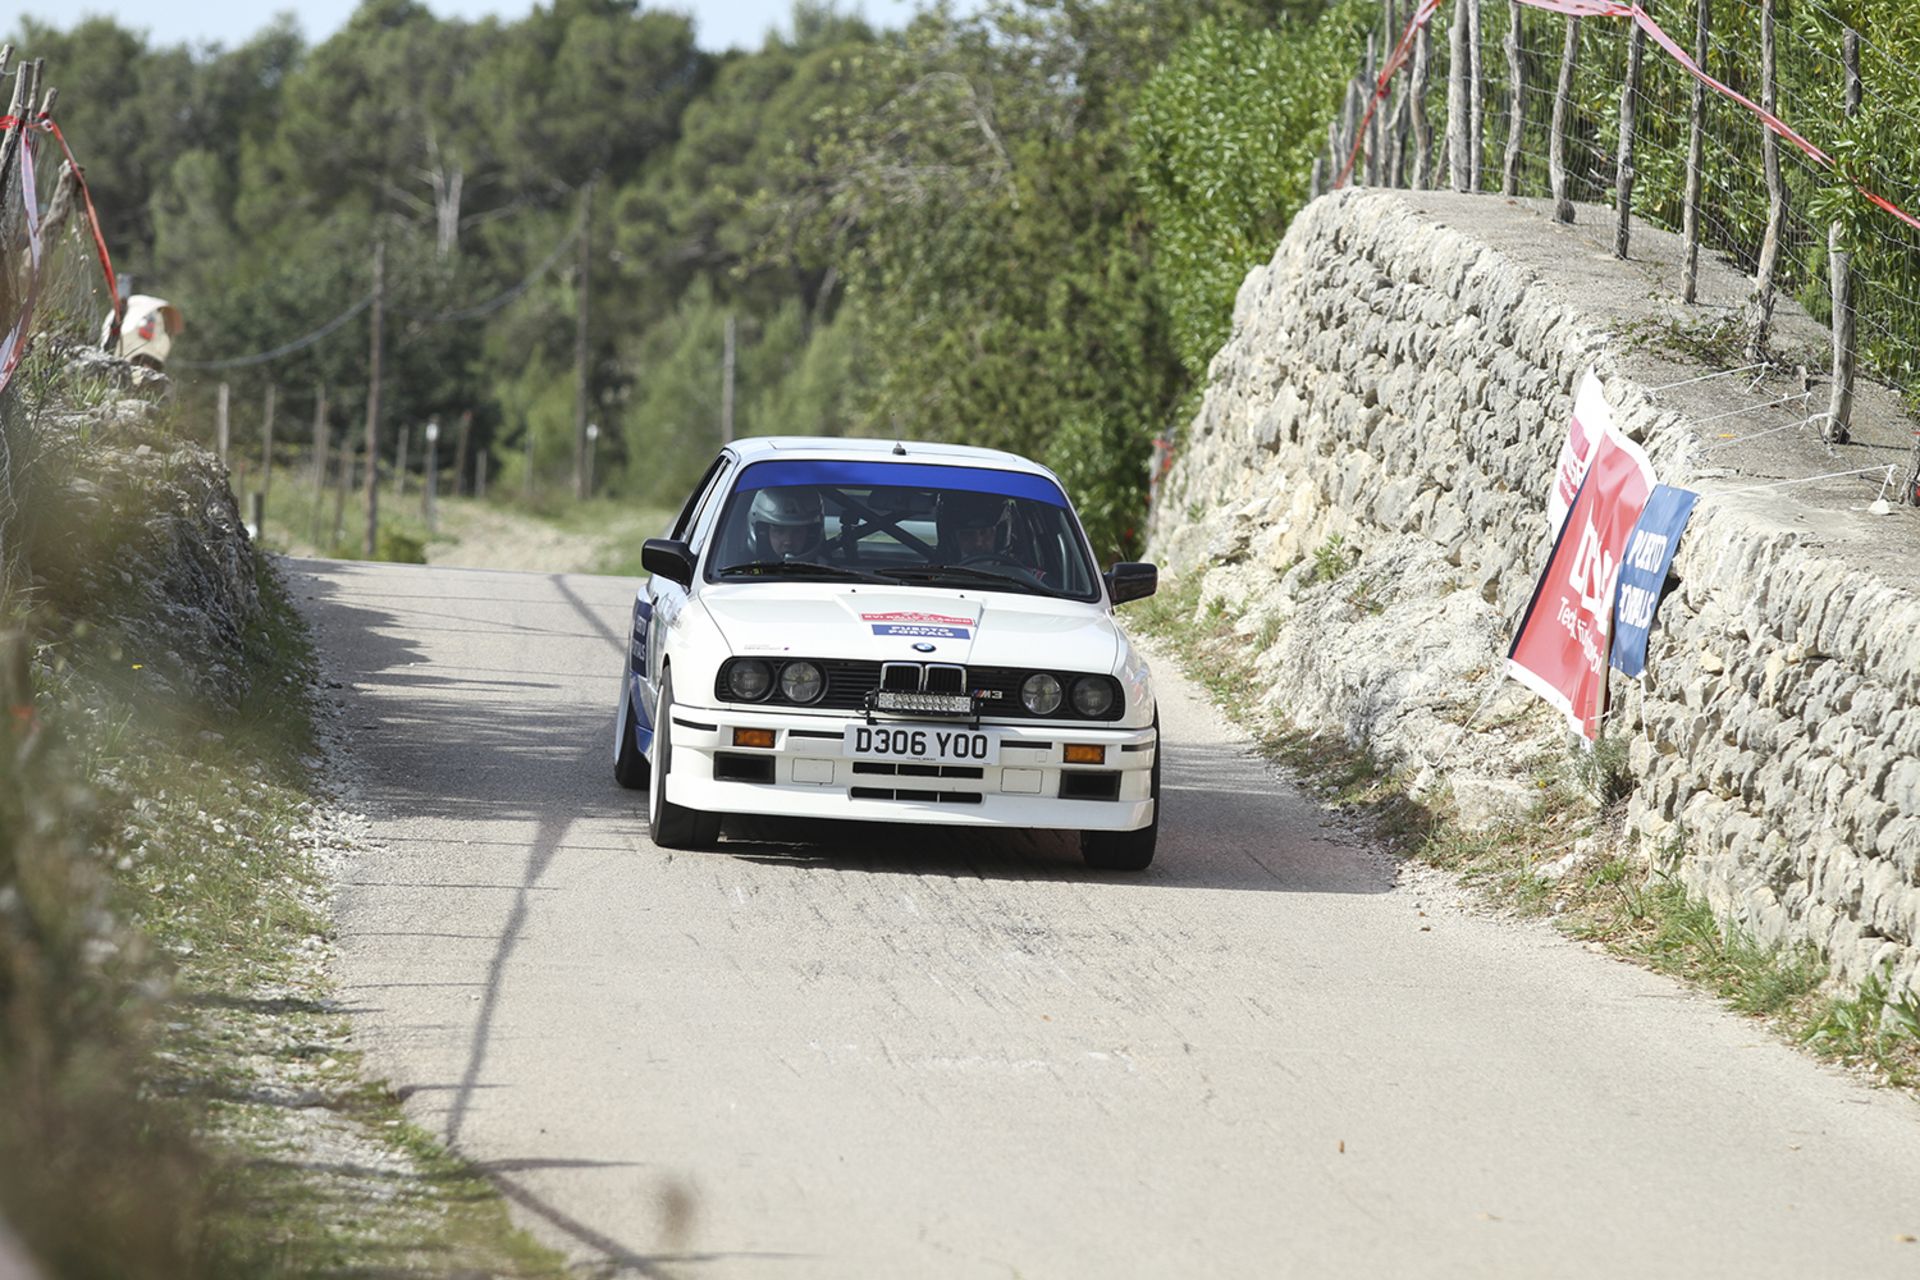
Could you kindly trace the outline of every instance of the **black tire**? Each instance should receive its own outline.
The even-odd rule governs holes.
[[[665,795],[666,781],[671,769],[671,732],[672,694],[671,675],[666,674],[657,702],[654,744],[655,768],[651,769],[648,813],[650,838],[658,847],[679,850],[700,850],[713,848],[718,843],[720,816],[670,802]]]
[[[614,779],[621,787],[631,790],[642,790],[648,787],[650,771],[646,757],[637,747],[633,706],[623,698],[616,727],[616,748],[613,770]]]
[[[1084,862],[1090,867],[1101,870],[1134,872],[1145,870],[1152,862],[1155,855],[1160,814],[1160,764],[1162,745],[1159,739],[1157,712],[1153,723],[1156,731],[1155,759],[1150,771],[1150,796],[1155,801],[1154,817],[1148,826],[1134,831],[1082,831],[1081,850]]]

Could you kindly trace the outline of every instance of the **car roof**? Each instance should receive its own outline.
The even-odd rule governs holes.
[[[1050,470],[1019,455],[1000,450],[926,441],[823,437],[755,437],[733,441],[728,447],[745,463],[776,458],[786,460],[845,459],[880,461],[892,459],[923,464],[988,467],[1045,476],[1058,481]]]

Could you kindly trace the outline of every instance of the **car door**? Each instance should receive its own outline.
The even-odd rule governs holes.
[[[653,575],[643,589],[636,611],[645,614],[644,628],[646,635],[640,655],[640,692],[642,709],[649,727],[655,723],[661,674],[676,622],[690,597],[687,589],[669,579]],[[686,503],[667,536],[688,543],[698,559],[698,538],[719,498],[726,490],[734,470],[734,458],[724,451],[713,463]]]

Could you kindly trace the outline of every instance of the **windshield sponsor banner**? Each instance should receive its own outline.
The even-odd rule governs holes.
[[[761,489],[803,485],[873,489],[920,488],[930,492],[945,491],[980,492],[1033,501],[1064,508],[1070,506],[1063,492],[1051,478],[1036,473],[974,466],[857,459],[778,459],[753,463],[744,469],[734,487],[735,493],[750,493]]]
[[[1665,485],[1656,485],[1634,529],[1621,564],[1615,610],[1611,666],[1630,678],[1644,675],[1651,626],[1677,546],[1699,495],[1694,492]]]
[[[1509,654],[1507,673],[1563,712],[1570,725],[1590,741],[1597,740],[1601,715],[1605,707],[1610,630],[1621,565],[1629,539],[1655,485],[1653,470],[1643,451],[1617,430],[1609,415],[1603,417],[1582,481],[1568,511]]]
[[[956,617],[912,611],[861,614],[861,619],[871,625],[873,634],[917,638],[970,640],[974,620],[967,617]]]

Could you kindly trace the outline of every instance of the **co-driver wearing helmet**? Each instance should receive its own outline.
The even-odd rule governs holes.
[[[1009,558],[1013,526],[1012,500],[1004,495],[979,492],[945,491],[940,496],[935,514],[942,544],[950,548],[960,563],[982,557]]]
[[[761,490],[754,496],[749,515],[751,552],[754,559],[767,561],[818,560],[824,545],[824,514],[819,494],[811,488],[774,488]]]

